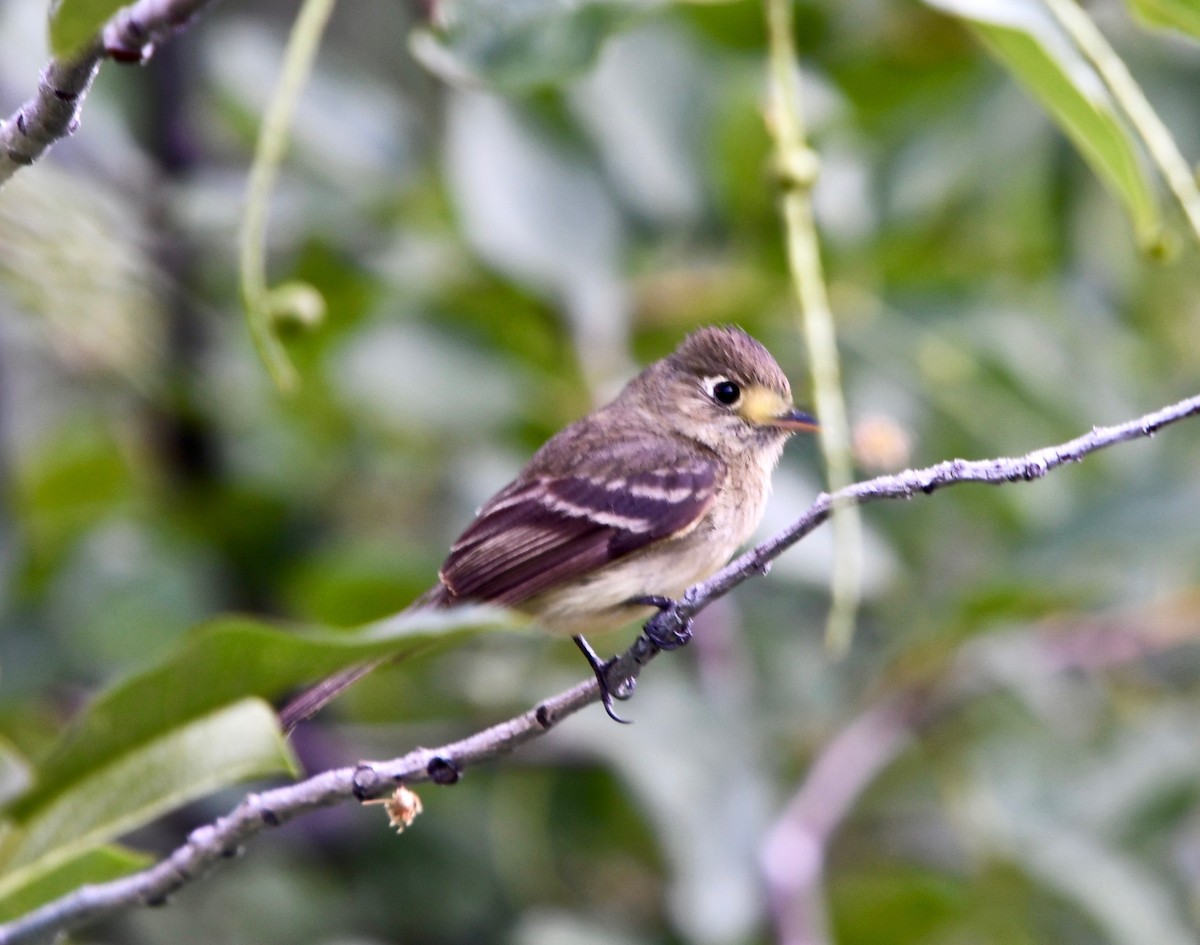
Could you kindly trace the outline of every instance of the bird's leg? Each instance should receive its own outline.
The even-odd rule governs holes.
[[[644,626],[643,630],[646,637],[661,650],[673,650],[685,645],[692,637],[692,618],[680,614],[677,602],[670,598],[657,595],[649,595],[631,599],[628,603],[654,607],[659,611]]]
[[[614,694],[608,680],[608,671],[615,661],[615,657],[607,661],[602,661],[588,642],[582,635],[575,635],[573,640],[588,662],[599,684],[601,699],[606,712],[610,718],[619,723],[627,724],[631,723],[617,715],[613,706]],[[629,698],[627,693],[624,697]]]

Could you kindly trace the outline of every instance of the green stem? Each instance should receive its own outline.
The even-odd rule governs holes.
[[[298,384],[298,376],[276,332],[276,321],[266,281],[266,231],[269,202],[289,140],[289,130],[296,104],[309,76],[320,41],[336,0],[305,0],[290,35],[281,73],[261,126],[247,190],[246,207],[239,236],[241,293],[251,334],[260,357],[280,391],[292,392]]]
[[[1167,127],[1158,115],[1133,76],[1088,15],[1074,0],[1044,0],[1048,9],[1096,71],[1116,103],[1139,136],[1150,159],[1155,165],[1178,202],[1196,238],[1200,242],[1200,186]]]
[[[811,191],[817,172],[817,157],[807,144],[795,49],[792,36],[792,0],[765,0],[772,93],[768,122],[774,140],[782,187],[781,208],[785,229],[789,267],[799,306],[814,384],[817,414],[821,423],[820,441],[831,491],[838,491],[853,482],[849,430],[842,388],[834,322],[826,290],[813,211]],[[862,546],[860,517],[856,507],[848,503],[837,507],[832,524],[835,550],[831,593],[832,604],[826,631],[827,646],[833,653],[843,653],[851,641],[860,595]]]

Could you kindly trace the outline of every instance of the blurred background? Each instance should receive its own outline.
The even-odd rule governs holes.
[[[217,6],[141,68],[104,67],[75,136],[0,192],[0,723],[8,743],[34,758],[96,690],[162,656],[197,622],[230,611],[347,627],[400,610],[431,581],[450,541],[538,445],[700,324],[738,323],[764,341],[811,403],[771,170],[761,6],[752,2],[578,8],[526,47],[492,49],[486,29],[450,49],[429,33],[423,5],[360,1],[337,8],[297,114],[291,148],[271,207],[269,279],[311,282],[329,304],[323,325],[285,338],[304,380],[296,396],[281,397],[254,355],[237,296],[236,241],[255,136],[281,61],[294,3]],[[935,943],[1184,945],[1200,934],[1200,433],[1186,424],[1023,486],[957,488],[906,503],[865,507],[864,604],[850,655],[831,661],[823,645],[830,546],[826,528],[701,618],[694,645],[651,666],[617,727],[595,706],[508,759],[470,771],[457,787],[421,789],[426,814],[397,839],[376,810],[346,806],[288,824],[161,909],[136,911],[78,934],[85,942],[358,943]],[[1200,269],[1193,244],[1155,261],[1139,252],[1126,214],[1040,110],[953,19],[900,0],[823,1],[796,6],[807,110],[822,169],[815,196],[861,477],[949,458],[1021,453],[1195,394],[1200,367]],[[372,677],[294,738],[309,770],[441,743],[506,717],[587,675],[570,643],[505,634]],[[1189,155],[1200,154],[1198,47],[1136,26],[1118,3],[1089,6]],[[0,98],[6,115],[31,93],[46,56],[44,5],[17,0],[0,7]],[[798,515],[823,485],[816,445],[796,440],[780,469],[764,535]],[[138,832],[133,844],[161,853],[241,796],[230,790]],[[607,653],[629,639],[594,640]]]

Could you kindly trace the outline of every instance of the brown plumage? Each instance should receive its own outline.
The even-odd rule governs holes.
[[[444,608],[468,601],[507,605],[530,614],[548,631],[572,635],[618,628],[654,612],[638,598],[674,596],[718,570],[750,535],[761,517],[773,469],[790,433],[815,426],[811,418],[793,409],[789,381],[767,350],[747,334],[732,328],[705,328],[691,334],[671,355],[647,367],[612,401],[557,434],[538,450],[515,480],[484,505],[451,549],[435,585],[412,606]],[[283,727],[291,729],[383,660],[345,670],[299,696],[280,713]]]

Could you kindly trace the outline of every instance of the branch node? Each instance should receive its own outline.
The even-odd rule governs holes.
[[[426,772],[432,783],[442,786],[449,786],[457,783],[463,774],[460,768],[452,759],[441,756],[436,756],[427,764]]]
[[[105,55],[114,62],[124,65],[141,65],[145,63],[152,57],[155,50],[155,45],[150,43],[140,46],[126,46],[106,39],[104,47]]]
[[[1048,471],[1048,467],[1046,463],[1039,459],[1034,459],[1027,463],[1021,471],[1021,478],[1025,481],[1033,481],[1044,477]]]
[[[282,821],[275,811],[263,803],[261,795],[255,794],[247,799],[248,803],[255,812],[256,816],[267,826],[272,827],[276,827],[280,825]]]
[[[149,33],[139,19],[133,14],[128,7],[120,11],[105,27],[102,33],[102,42],[105,54],[114,61],[124,64],[143,64],[151,58],[155,50],[155,44],[147,39]],[[175,22],[169,21],[172,27],[176,27]]]
[[[804,192],[812,189],[820,173],[820,159],[814,150],[806,146],[789,148],[778,160],[776,170],[780,185],[786,191],[797,191]]]
[[[353,796],[360,802],[364,802],[375,797],[378,793],[381,785],[381,780],[377,771],[369,764],[361,762],[356,766],[351,779]]]
[[[215,828],[213,824],[207,824],[196,828],[190,832],[187,838],[187,843],[194,848],[203,848],[210,844],[215,833]]]

